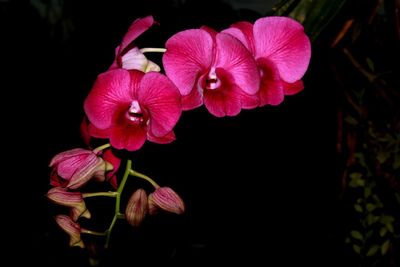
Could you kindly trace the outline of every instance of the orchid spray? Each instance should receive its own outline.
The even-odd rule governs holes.
[[[132,23],[115,52],[115,58],[109,69],[98,76],[84,103],[84,110],[86,115],[81,124],[81,134],[89,148],[77,148],[62,152],[53,157],[50,163],[52,169],[50,183],[52,187],[46,195],[50,201],[68,208],[70,214],[60,214],[55,217],[55,221],[70,237],[69,245],[85,248],[86,241],[91,235],[104,237],[104,248],[109,247],[112,232],[117,220],[124,219],[134,227],[139,226],[147,215],[152,215],[159,211],[181,214],[185,211],[184,202],[176,192],[168,187],[159,185],[151,178],[133,169],[132,162],[129,158],[120,158],[118,151],[125,151],[124,155],[128,155],[140,149],[146,141],[162,144],[170,143],[176,139],[173,129],[180,117],[181,113],[204,105],[207,110],[216,117],[235,116],[243,109],[251,109],[268,105],[278,105],[284,100],[284,96],[299,93],[303,88],[302,78],[307,69],[311,54],[310,42],[303,29],[302,25],[293,19],[284,17],[267,17],[259,19],[253,23],[241,21],[220,32],[205,26],[198,29],[190,29],[179,32],[168,39],[164,48],[140,48],[135,45],[134,40],[156,23],[151,15],[136,20]],[[80,223],[81,218],[91,219],[90,210],[85,203],[86,198],[107,197],[115,199],[114,216],[101,232],[83,228]],[[142,188],[135,189],[125,206],[121,204],[121,195],[129,193],[124,191],[127,180],[132,178],[143,179],[149,182],[153,189],[150,193]],[[87,184],[96,182],[109,183],[114,190],[105,192],[87,192]],[[146,53],[162,53],[162,67],[146,58]],[[104,143],[93,150],[90,145],[94,139]],[[124,166],[126,171],[118,172],[120,166]]]

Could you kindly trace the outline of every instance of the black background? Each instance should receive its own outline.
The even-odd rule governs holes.
[[[105,253],[101,266],[138,266],[144,264],[165,264],[175,266],[207,266],[215,263],[229,265],[242,262],[246,266],[278,266],[295,265],[344,266],[341,237],[337,234],[340,230],[341,220],[336,199],[338,188],[335,151],[336,133],[336,94],[330,83],[326,61],[329,56],[318,44],[314,44],[310,67],[304,78],[305,88],[303,92],[286,98],[281,105],[242,111],[237,117],[214,118],[202,107],[183,114],[175,129],[177,139],[173,144],[159,145],[147,142],[140,151],[132,153],[134,168],[152,177],[162,185],[170,186],[182,196],[186,205],[186,213],[180,216],[163,214],[147,218],[140,229],[132,229],[123,222],[119,222],[112,237],[110,251]],[[84,145],[79,132],[79,127],[83,114],[83,102],[98,74],[106,70],[113,60],[115,48],[133,20],[151,14],[160,24],[142,35],[136,42],[141,47],[161,47],[169,37],[180,30],[208,25],[220,30],[239,20],[254,21],[265,14],[251,10],[234,10],[229,5],[215,0],[189,1],[181,5],[161,1],[72,1],[65,4],[64,15],[72,21],[74,28],[65,35],[60,24],[51,25],[27,2],[3,2],[2,16],[8,24],[7,35],[17,49],[16,53],[5,53],[18,77],[12,78],[10,89],[16,93],[18,104],[11,107],[19,119],[14,121],[26,144],[22,149],[15,149],[28,172],[19,172],[17,185],[13,182],[13,187],[23,186],[27,191],[22,206],[11,208],[23,217],[21,236],[14,235],[11,248],[30,256],[14,257],[13,262],[25,261],[37,263],[41,266],[87,266],[86,252],[68,247],[68,238],[55,224],[53,216],[59,211],[44,198],[49,187],[49,161],[56,153]],[[92,202],[93,214],[112,211],[112,205]],[[98,227],[107,226],[107,218],[99,217]]]

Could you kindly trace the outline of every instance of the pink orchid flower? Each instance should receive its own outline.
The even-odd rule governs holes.
[[[156,72],[143,73],[135,70],[129,71],[121,69],[116,69],[99,75],[92,90],[85,101],[84,108],[87,116],[93,126],[97,129],[101,130],[105,137],[109,138],[112,146],[118,149],[126,149],[130,151],[138,150],[144,143],[146,139],[153,142],[162,144],[171,142],[176,139],[172,130],[181,115],[181,97],[179,91],[171,81],[165,76]]]
[[[66,187],[70,189],[78,189],[87,183],[91,178],[95,177],[99,180],[105,180],[105,172],[112,169],[112,166],[96,155],[93,151],[79,148],[65,151],[54,156],[50,163],[49,167],[53,167],[51,178],[51,184],[54,186]]]
[[[228,29],[221,31],[235,37],[242,42],[255,58],[261,75],[261,85],[260,90],[256,97],[243,95],[242,100],[244,108],[253,108],[257,106],[272,105],[279,105],[283,100],[285,95],[292,95],[301,91],[304,87],[301,79],[308,67],[311,55],[311,47],[309,39],[304,32],[303,26],[298,22],[290,18],[284,17],[265,17],[257,20],[253,25],[248,22],[239,22],[234,24]]]
[[[171,37],[166,43],[166,52],[163,57],[163,63],[167,76],[173,81],[180,91],[183,97],[183,109],[186,110],[196,108],[204,103],[209,112],[217,117],[230,116],[234,116],[238,114],[242,107],[241,98],[242,92],[252,95],[256,94],[259,89],[260,81],[259,72],[255,61],[252,55],[240,41],[228,34],[224,33],[218,33],[208,28],[192,29],[180,32]]]
[[[130,26],[127,32],[123,38],[121,44],[117,47],[115,52],[116,56],[114,61],[110,67],[110,69],[114,69],[121,68],[125,69],[130,70],[136,69],[144,72],[155,71],[159,72],[160,68],[157,64],[147,59],[142,52],[138,47],[132,45],[133,41],[144,32],[149,29],[152,25],[156,23],[151,15],[147,17],[136,19]]]

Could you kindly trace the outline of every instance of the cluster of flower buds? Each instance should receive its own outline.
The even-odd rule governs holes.
[[[52,188],[48,191],[47,196],[49,200],[56,204],[69,208],[69,215],[57,215],[55,219],[57,223],[70,237],[70,246],[78,246],[83,248],[85,246],[80,234],[108,235],[111,231],[110,228],[102,233],[89,230],[81,227],[78,220],[81,218],[91,219],[91,214],[86,205],[84,199],[85,197],[104,196],[115,197],[119,201],[121,196],[123,187],[126,181],[124,181],[122,187],[117,186],[116,177],[115,173],[120,164],[120,160],[112,154],[111,150],[107,144],[104,152],[98,149],[93,150],[87,150],[79,148],[63,152],[58,154],[51,160],[50,167],[52,167],[51,180]],[[155,190],[148,195],[144,189],[137,189],[131,196],[126,206],[124,215],[127,222],[133,226],[139,226],[147,214],[154,215],[159,210],[180,214],[184,212],[184,204],[181,198],[170,187],[161,187],[148,177],[133,170],[127,165],[125,180],[129,175],[146,179],[154,186]],[[100,182],[108,181],[117,191],[81,193],[81,191],[89,181]],[[118,205],[115,212],[115,218],[121,218]],[[105,159],[110,159],[110,161],[116,163],[115,167]]]

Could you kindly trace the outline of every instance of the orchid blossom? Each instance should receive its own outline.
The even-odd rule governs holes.
[[[130,71],[120,69],[108,71],[100,75],[95,83],[84,104],[86,114],[92,125],[98,129],[102,130],[105,137],[109,138],[112,146],[117,149],[125,149],[131,151],[135,151],[142,147],[146,139],[156,143],[167,143],[174,140],[175,136],[172,130],[181,115],[181,97],[178,90],[167,77],[155,72],[145,73],[134,70]]]
[[[241,95],[244,93],[251,95],[256,94],[259,89],[260,79],[256,63],[252,55],[240,41],[228,34],[224,33],[218,33],[208,28],[201,29],[192,29],[180,32],[171,37],[166,43],[166,52],[163,57],[163,63],[167,76],[173,81],[180,91],[183,97],[183,110],[189,110],[198,107],[204,103],[209,112],[217,117],[230,116],[234,116],[238,114],[242,108]]]
[[[309,39],[305,33],[302,25],[293,19],[284,17],[265,17],[257,20],[253,25],[248,22],[238,22],[222,32],[232,35],[242,42],[252,54],[256,60],[261,77],[261,87],[256,97],[243,95],[244,108],[253,108],[257,106],[272,105],[279,105],[283,100],[285,95],[291,95],[301,91],[304,87],[301,79],[308,67],[311,54],[311,47]]]

